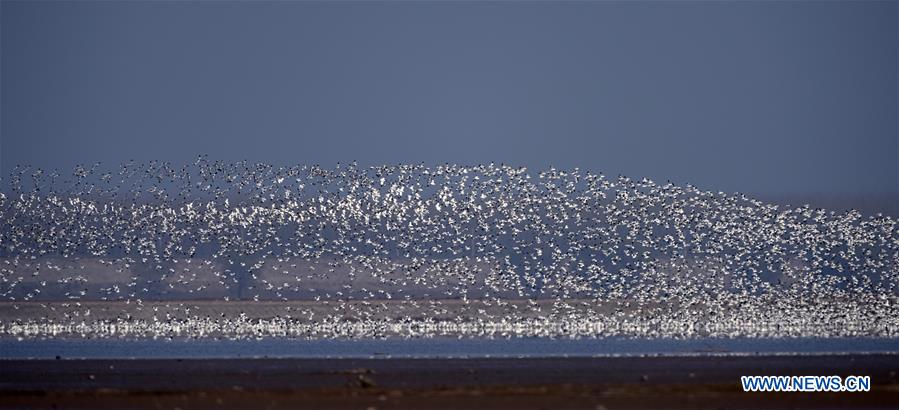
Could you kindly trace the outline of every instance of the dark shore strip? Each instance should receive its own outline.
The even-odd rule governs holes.
[[[825,356],[669,357],[478,359],[213,359],[53,360],[0,360],[0,408],[177,408],[227,407],[240,408],[604,408],[890,408],[899,407],[899,355],[870,355]],[[873,383],[870,393],[744,393],[739,385],[741,375],[870,375]]]

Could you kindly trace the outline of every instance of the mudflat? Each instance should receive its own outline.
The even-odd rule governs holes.
[[[471,408],[581,408],[585,409],[646,408],[768,408],[847,408],[886,409],[899,407],[899,356],[890,354],[822,355],[559,358],[387,359],[114,359],[0,360],[0,408],[265,408],[440,409]],[[846,393],[744,393],[740,384],[741,375],[871,375],[872,383],[870,392]]]

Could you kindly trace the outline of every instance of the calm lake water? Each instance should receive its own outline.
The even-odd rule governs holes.
[[[530,357],[575,357],[668,355],[672,356],[705,355],[831,354],[866,353],[899,353],[899,339],[863,338],[725,339],[593,339],[557,340],[541,338],[485,339],[396,339],[372,340],[302,340],[273,338],[257,340],[60,340],[0,340],[0,359],[52,359],[57,356],[68,359],[78,358],[107,359],[140,358],[192,358],[197,359],[230,358],[443,358]]]

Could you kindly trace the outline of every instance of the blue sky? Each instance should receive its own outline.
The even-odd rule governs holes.
[[[899,110],[897,2],[451,2],[3,2],[2,7],[2,111],[0,155],[4,175],[18,163],[66,170],[79,163],[101,162],[113,165],[129,159],[189,162],[199,154],[226,160],[247,160],[277,164],[357,162],[363,165],[404,162],[507,163],[535,168],[572,167],[697,185],[707,189],[771,195],[881,195],[899,192]]]

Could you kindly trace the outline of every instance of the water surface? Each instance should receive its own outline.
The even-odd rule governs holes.
[[[258,340],[217,340],[209,339],[187,340],[0,340],[0,359],[53,359],[57,356],[66,359],[184,358],[189,359],[252,358],[404,358],[573,357],[730,355],[778,355],[884,353],[899,354],[899,340],[882,338],[846,338],[720,339],[716,338],[683,340],[671,339],[631,339],[627,338],[581,339],[574,340],[541,338],[480,339],[432,338],[427,339],[299,340],[269,338]]]

